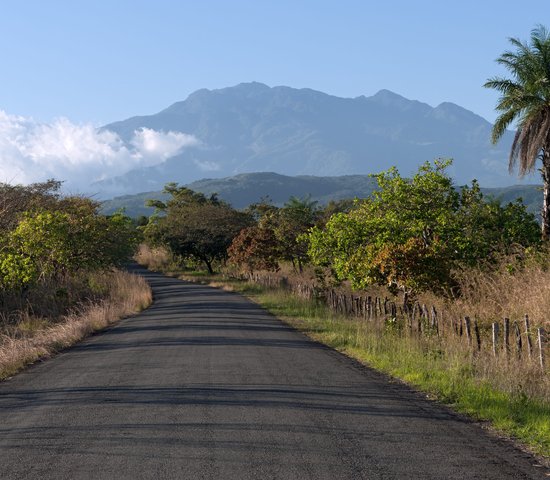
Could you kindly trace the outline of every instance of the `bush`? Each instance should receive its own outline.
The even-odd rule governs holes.
[[[374,176],[379,186],[370,199],[358,201],[350,212],[333,215],[324,228],[314,227],[307,236],[309,255],[314,265],[328,267],[338,280],[350,280],[354,287],[361,288],[374,284],[385,284],[393,288],[411,292],[427,290],[449,291],[456,285],[452,273],[457,267],[476,264],[480,259],[486,260],[498,253],[507,252],[518,246],[527,247],[539,243],[539,228],[533,216],[527,213],[520,201],[503,206],[495,202],[486,202],[476,182],[457,190],[445,170],[451,161],[437,161],[423,165],[412,179],[402,178],[396,167]]]

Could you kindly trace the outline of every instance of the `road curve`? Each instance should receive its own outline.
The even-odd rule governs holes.
[[[468,479],[519,479],[548,478],[531,457],[486,434],[481,428],[441,408],[406,387],[364,367],[335,352],[307,339],[242,296],[141,271],[153,287],[155,302],[149,309],[18,375],[0,385],[0,478],[5,479]]]

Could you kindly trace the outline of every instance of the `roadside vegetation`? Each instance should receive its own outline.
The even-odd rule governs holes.
[[[99,204],[87,198],[59,196],[60,183],[55,180],[26,186],[0,185],[0,379],[11,375],[27,364],[57,351],[81,339],[92,331],[102,328],[115,320],[144,308],[151,302],[150,289],[143,280],[117,269],[132,256],[139,239],[138,232],[130,219],[119,213],[108,217],[98,214]]]
[[[170,184],[173,199],[162,205],[163,216],[152,217],[144,229],[145,244],[141,246],[136,260],[152,269],[242,292],[317,340],[411,384],[461,412],[489,421],[496,429],[520,440],[540,455],[550,456],[550,382],[547,362],[541,365],[541,357],[549,355],[547,341],[537,350],[537,331],[550,328],[550,257],[538,223],[520,201],[503,205],[484,197],[476,183],[457,188],[447,174],[449,161],[437,161],[423,165],[412,178],[403,178],[395,168],[373,176],[379,187],[370,198],[336,202],[322,207],[308,198],[292,198],[281,208],[275,207],[267,200],[238,213],[223,203],[223,223],[218,214],[210,217],[203,205],[213,200]],[[505,316],[511,320],[510,340],[505,346],[502,334],[492,344],[492,324],[503,321]],[[177,216],[177,228],[186,233],[179,238],[171,209],[182,208],[187,212],[195,210],[197,222],[192,214]],[[217,240],[209,268],[200,251]],[[520,327],[521,350],[517,350],[514,326]],[[380,300],[377,307],[367,306],[368,298]],[[529,331],[522,324],[526,314],[530,320]],[[466,335],[465,317],[472,328]],[[526,351],[529,336],[531,351]]]

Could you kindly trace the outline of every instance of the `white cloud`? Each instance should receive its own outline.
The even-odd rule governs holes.
[[[165,160],[175,155],[181,151],[182,147],[192,146],[196,146],[200,143],[196,137],[183,133],[170,131],[166,133],[162,133],[149,128],[145,128],[136,131],[131,143],[135,148],[145,156]]]
[[[65,188],[70,191],[86,191],[93,182],[123,174],[132,169],[158,164],[179,153],[186,147],[196,146],[200,143],[194,136],[178,132],[161,132],[146,128],[135,131],[129,146],[125,145],[121,138],[115,133],[107,130],[100,131],[92,124],[75,124],[64,118],[58,119],[50,123],[39,123],[30,118],[8,114],[0,110],[0,182],[17,183],[26,184],[52,178],[65,181]]]
[[[215,162],[206,160],[202,160],[194,159],[193,162],[200,170],[207,172],[217,171],[221,168],[219,164]]]

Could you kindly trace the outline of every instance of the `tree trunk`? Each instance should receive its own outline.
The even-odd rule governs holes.
[[[542,221],[542,237],[544,241],[550,241],[550,145],[543,150],[542,166],[541,170],[543,181],[543,192]]]
[[[212,275],[214,274],[211,261],[209,259],[203,258],[203,262],[204,262],[207,268],[209,274]]]

